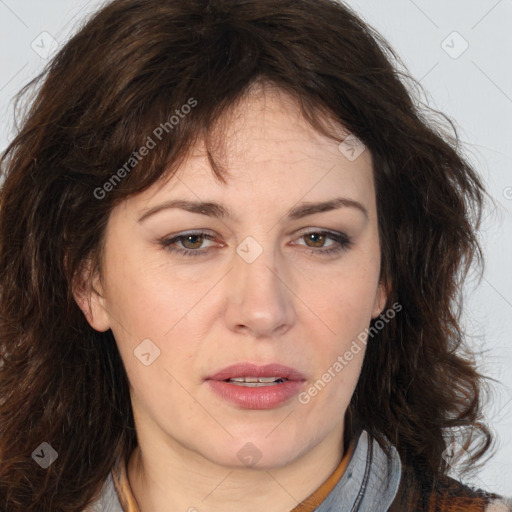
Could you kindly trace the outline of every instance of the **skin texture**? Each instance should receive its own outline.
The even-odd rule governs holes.
[[[385,287],[379,283],[380,253],[371,155],[367,149],[353,162],[340,153],[336,142],[316,133],[301,117],[294,99],[281,91],[268,87],[255,89],[224,122],[222,161],[229,173],[227,186],[214,179],[202,143],[196,146],[171,181],[159,183],[115,207],[108,222],[101,273],[93,278],[96,292],[76,298],[92,327],[100,331],[112,329],[127,371],[139,443],[128,464],[128,477],[142,512],[185,511],[194,506],[198,511],[288,511],[319,487],[340,462],[342,456],[343,418],[358,380],[365,347],[305,405],[295,397],[270,410],[245,410],[221,399],[203,379],[232,364],[245,361],[257,364],[280,363],[299,370],[307,378],[301,390],[307,390],[349,349],[354,339],[383,311],[386,298]],[[171,199],[214,201],[229,208],[235,217],[219,219],[178,209],[164,209],[137,222],[146,211]],[[361,202],[368,215],[353,207],[343,207],[293,220],[285,219],[288,210],[299,203],[326,201],[340,196]],[[214,237],[175,241],[171,247],[205,252],[199,256],[182,256],[162,246],[158,241],[192,231],[203,230]],[[334,239],[305,236],[308,231],[319,233],[324,230],[346,234],[353,243],[337,252],[322,256],[321,250],[338,246]],[[151,339],[161,354],[147,367],[133,353],[143,339]],[[264,251],[250,264],[235,250],[250,235]],[[250,441],[262,457],[255,467],[246,467],[236,454]]]

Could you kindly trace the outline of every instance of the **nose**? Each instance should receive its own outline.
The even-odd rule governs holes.
[[[265,248],[253,262],[236,253],[234,260],[234,268],[229,274],[229,289],[226,313],[226,320],[228,327],[236,333],[260,339],[273,337],[283,334],[289,330],[296,320],[296,312],[294,306],[295,297],[289,275],[286,271],[286,266],[275,251]]]

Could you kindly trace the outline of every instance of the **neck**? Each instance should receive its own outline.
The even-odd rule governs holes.
[[[314,447],[285,466],[266,469],[223,467],[180,445],[165,444],[165,450],[150,443],[141,443],[130,456],[127,466],[128,476],[132,492],[139,506],[141,512],[165,512],[172,510],[187,512],[238,512],[242,510],[249,512],[288,512],[313,493],[329,477],[339,464],[343,455],[343,429],[332,433],[331,437]],[[332,450],[333,442],[340,450]]]

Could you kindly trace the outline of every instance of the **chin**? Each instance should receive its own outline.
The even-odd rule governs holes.
[[[266,470],[277,469],[285,466],[293,462],[300,454],[295,443],[291,443],[290,437],[286,441],[291,444],[288,446],[282,440],[276,439],[269,441],[268,437],[262,435],[261,437],[253,436],[231,440],[223,446],[217,445],[222,451],[214,450],[207,454],[203,452],[206,457],[216,464],[233,469],[241,469],[250,468],[258,470]]]

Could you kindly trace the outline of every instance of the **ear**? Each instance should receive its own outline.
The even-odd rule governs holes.
[[[372,319],[377,318],[383,311],[385,307],[388,297],[390,289],[389,284],[382,281],[380,281],[377,290],[375,299],[374,308],[372,314]]]
[[[89,324],[96,330],[102,332],[110,329],[110,321],[106,306],[106,300],[103,294],[103,289],[99,269],[95,268],[91,259],[86,259],[82,264],[79,274],[73,287],[73,295],[78,305],[84,314]]]

